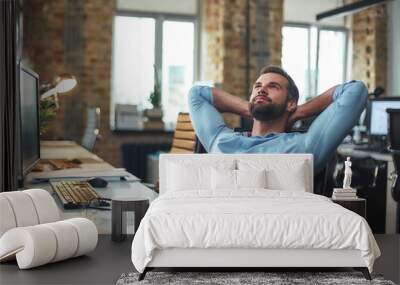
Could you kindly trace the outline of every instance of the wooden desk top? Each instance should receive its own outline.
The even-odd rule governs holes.
[[[40,155],[42,160],[72,160],[76,159],[80,161],[79,168],[90,169],[101,169],[103,170],[115,168],[110,164],[106,162],[96,155],[87,150],[75,142],[71,141],[40,141]]]
[[[392,155],[389,153],[383,153],[365,150],[356,150],[356,145],[352,144],[341,144],[337,149],[337,150],[340,155],[347,156],[353,156],[359,158],[372,158],[376,160],[386,161],[388,162],[392,162]]]
[[[46,164],[46,160],[68,160],[79,159],[82,163],[78,165],[80,168],[71,168],[72,172],[80,169],[89,171],[106,171],[111,170],[118,171],[114,167],[97,156],[76,143],[72,141],[41,141],[41,158]],[[66,219],[76,217],[85,217],[91,219],[96,225],[100,234],[111,234],[111,212],[92,209],[87,209],[65,210],[53,190],[50,184],[46,182],[36,182],[32,185],[32,179],[36,174],[49,173],[57,173],[57,170],[45,169],[44,172],[32,172],[27,176],[25,188],[39,188],[44,189],[54,196],[57,205],[58,205],[62,219]],[[112,199],[145,198],[152,202],[158,195],[158,194],[137,181],[109,181],[108,187],[94,189],[103,197]],[[77,180],[74,178],[64,178],[61,180]],[[84,180],[88,178],[80,178]],[[67,172],[71,170],[66,169]]]

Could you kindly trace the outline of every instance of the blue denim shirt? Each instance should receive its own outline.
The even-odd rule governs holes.
[[[199,139],[207,151],[213,153],[309,153],[313,154],[314,160],[314,167],[316,172],[322,169],[330,156],[357,122],[360,115],[365,107],[368,93],[364,84],[360,81],[351,81],[337,87],[333,95],[333,101],[313,122],[309,129],[306,133],[271,133],[265,136],[244,136],[243,133],[235,132],[226,126],[222,116],[214,106],[213,103],[212,88],[204,86],[193,86],[189,93],[189,105],[191,118],[194,128]]]

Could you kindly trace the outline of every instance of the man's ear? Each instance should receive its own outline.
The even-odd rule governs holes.
[[[290,113],[294,113],[296,111],[297,107],[297,102],[294,100],[289,100],[287,104],[286,110]]]

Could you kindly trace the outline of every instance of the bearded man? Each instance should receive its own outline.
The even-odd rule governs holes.
[[[314,164],[316,173],[322,169],[330,156],[357,122],[366,104],[368,93],[364,84],[360,81],[353,81],[332,87],[303,105],[298,105],[299,91],[294,81],[282,68],[275,66],[267,66],[262,69],[258,78],[253,86],[249,101],[230,94],[220,89],[203,86],[194,86],[189,93],[189,105],[192,122],[197,135],[200,141],[209,153],[311,153],[314,157]],[[252,132],[235,132],[226,126],[222,116],[221,112],[228,112],[253,119]],[[287,132],[296,121],[306,119],[318,115],[306,133],[292,132]]]

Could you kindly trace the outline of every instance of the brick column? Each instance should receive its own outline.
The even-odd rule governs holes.
[[[251,0],[247,1],[243,0],[230,1],[226,0],[204,0],[202,14],[202,29],[205,34],[207,53],[209,60],[203,68],[207,69],[204,80],[211,80],[219,84],[225,90],[235,95],[247,98],[249,94],[249,89],[256,79],[261,68],[266,65],[270,64],[281,65],[281,32],[283,21],[283,0]],[[240,117],[231,115],[224,115],[226,122],[230,127],[240,126]],[[249,29],[250,35],[246,34]]]
[[[369,91],[373,91],[378,85],[386,89],[387,57],[387,40],[386,29],[387,25],[386,8],[386,4],[381,4],[376,6],[369,8],[354,14],[352,17],[353,53],[353,65],[352,74],[354,79],[359,79],[365,82]]]

